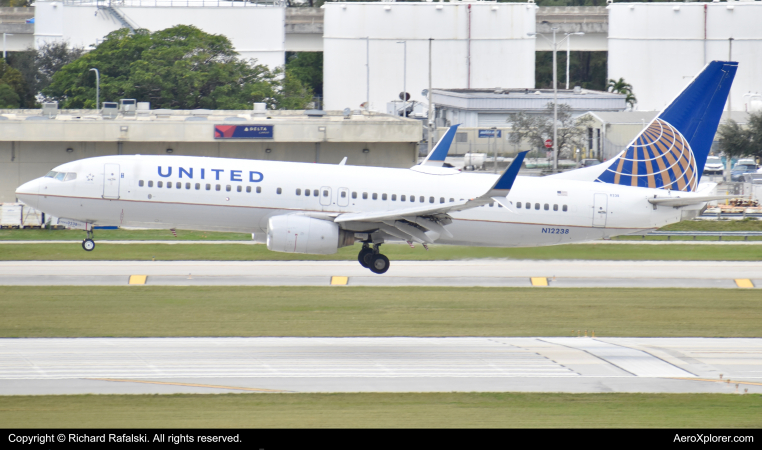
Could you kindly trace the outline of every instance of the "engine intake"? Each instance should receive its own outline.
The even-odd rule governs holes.
[[[267,237],[267,248],[272,251],[291,253],[318,254],[333,254],[337,252],[338,248],[354,244],[354,233],[340,229],[338,224],[328,221],[300,215],[281,215],[272,217],[268,220]]]

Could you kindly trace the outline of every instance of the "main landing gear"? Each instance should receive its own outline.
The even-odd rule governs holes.
[[[93,231],[91,230],[87,230],[86,233],[87,233],[87,237],[82,243],[82,248],[86,251],[91,251],[95,248],[95,244],[93,239]]]
[[[384,255],[379,253],[381,244],[376,244],[371,248],[368,242],[364,243],[358,255],[358,262],[364,267],[370,269],[373,273],[382,274],[389,270],[390,264],[389,259]]]

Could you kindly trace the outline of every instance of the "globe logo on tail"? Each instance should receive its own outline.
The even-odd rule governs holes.
[[[684,191],[695,191],[698,183],[697,165],[693,151],[684,136],[675,128],[664,120],[657,118],[643,131],[627,149],[615,158],[610,166],[600,175],[596,181],[623,185]]]

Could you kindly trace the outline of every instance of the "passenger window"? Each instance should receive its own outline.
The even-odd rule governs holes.
[[[76,179],[77,175],[78,174],[74,173],[70,172],[71,173],[66,173],[66,175],[64,179],[64,181],[71,181]]]
[[[412,195],[410,197],[410,202],[415,202],[415,197],[416,196]]]
[[[563,205],[562,209],[565,213],[567,210],[567,205]]]
[[[502,208],[503,206],[502,205],[498,203],[498,208]]]
[[[378,194],[377,193],[373,193],[372,195],[372,199],[375,200],[379,199],[378,198]]]
[[[425,197],[423,196],[419,196],[419,201],[420,203],[424,203],[425,201]]]
[[[242,187],[243,186],[239,185],[237,187],[237,192],[242,192]]]
[[[276,194],[280,195],[282,193],[282,189],[280,187],[276,189]]]
[[[185,188],[187,189],[191,189],[191,183],[187,182]]]
[[[450,198],[449,201],[450,202],[454,202],[454,198]]]
[[[143,180],[139,180],[139,187],[143,187],[144,186],[144,182]]]
[[[521,209],[522,205],[522,203],[521,202],[517,202],[516,205],[517,205],[517,209]]]
[[[230,192],[232,188],[231,185],[226,185],[226,191],[229,192]]]
[[[441,197],[440,199],[440,203],[445,203],[445,201],[444,197]]]
[[[430,204],[431,203],[434,203],[435,200],[433,196],[432,195],[429,199]]]
[[[544,204],[544,210],[547,211],[549,210],[549,204]]]
[[[535,210],[539,210],[540,209],[540,205],[539,203],[535,203]]]
[[[149,179],[148,183],[148,187],[153,187],[153,181],[150,181]]]
[[[356,199],[357,197],[357,192],[352,192],[352,199]]]
[[[314,189],[313,192],[313,196],[318,197],[319,195],[319,191],[316,189]]]
[[[309,197],[311,195],[311,191],[309,189],[305,189],[305,196]]]
[[[362,198],[365,200],[369,199],[368,198],[368,194],[369,193],[365,192],[362,194]]]
[[[211,190],[211,184],[207,183],[205,187],[207,191],[210,190]]]
[[[341,191],[340,194],[341,198],[346,198],[346,191]]]
[[[201,185],[200,183],[196,183],[195,186],[195,190],[199,190],[201,189]]]
[[[387,194],[383,193],[385,194],[382,194],[382,200],[386,201],[387,199]]]
[[[166,187],[169,189],[173,188],[172,187],[172,182],[167,182]]]
[[[556,204],[554,204],[553,209],[554,211],[558,211],[558,205]]]
[[[296,195],[299,196],[301,195],[301,189],[297,188],[296,191]]]
[[[247,186],[246,188],[246,192],[249,193],[251,193],[251,186]]]
[[[216,187],[216,191],[220,191],[221,189],[221,185],[217,184]]]
[[[406,202],[406,195],[401,195],[400,197],[400,201],[404,202],[405,200]]]
[[[327,190],[323,190],[323,197],[328,197],[329,195],[329,191]]]
[[[489,205],[489,207],[494,207],[494,202],[490,202]]]
[[[176,189],[181,189],[182,187],[182,183],[177,181],[175,185]]]
[[[163,182],[162,181],[158,181],[157,183],[157,187],[160,188],[164,187],[163,186]]]
[[[396,194],[392,194],[391,196],[391,200],[394,201],[398,200],[397,199],[397,198]]]
[[[258,193],[261,193],[262,190],[260,186],[259,185],[256,189],[257,194]]]

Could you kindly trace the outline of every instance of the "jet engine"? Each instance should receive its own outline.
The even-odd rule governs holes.
[[[272,251],[291,253],[322,254],[333,254],[337,252],[338,248],[354,244],[354,233],[340,229],[337,223],[301,215],[278,215],[270,218],[268,222],[267,235],[267,248]]]

